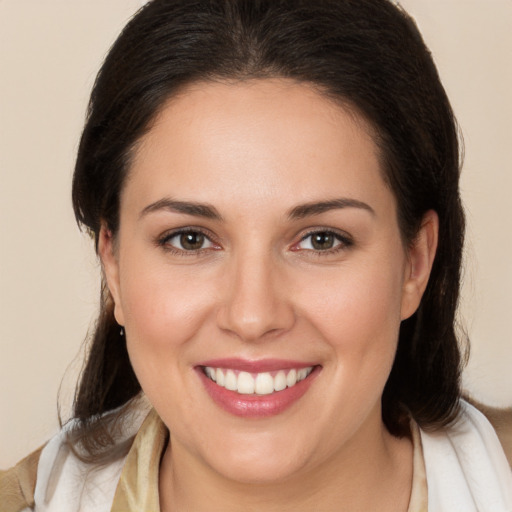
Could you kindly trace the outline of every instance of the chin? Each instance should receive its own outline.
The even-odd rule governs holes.
[[[290,479],[296,474],[301,472],[308,465],[307,448],[302,440],[294,438],[287,433],[281,436],[268,432],[262,435],[258,435],[247,433],[224,443],[213,453],[205,454],[205,459],[216,472],[228,479],[245,484],[269,484]]]
[[[241,461],[239,457],[234,457],[233,461],[229,456],[214,466],[215,470],[227,479],[243,484],[260,485],[273,484],[290,479],[302,469],[304,465],[300,461],[287,459],[281,455],[275,455],[272,457],[261,457],[248,458]]]

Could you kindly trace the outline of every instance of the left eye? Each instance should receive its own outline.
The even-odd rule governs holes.
[[[185,232],[179,232],[167,237],[164,241],[165,245],[170,245],[175,248],[184,251],[199,251],[197,250],[212,248],[214,245],[210,239],[204,234],[198,231],[187,231]]]
[[[318,232],[312,233],[303,238],[296,247],[300,249],[319,251],[327,251],[343,245],[348,245],[347,241],[343,240],[341,236],[335,233],[327,231],[322,231]]]

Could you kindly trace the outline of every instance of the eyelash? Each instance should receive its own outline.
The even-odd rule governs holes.
[[[308,232],[302,237],[298,243],[294,244],[295,247],[312,236],[321,234],[324,235],[332,236],[338,244],[332,248],[323,250],[307,249],[302,250],[319,257],[336,254],[340,252],[348,249],[354,245],[354,240],[348,235],[328,228],[320,229],[315,229]],[[295,250],[300,251],[301,249],[297,249]]]
[[[179,229],[171,232],[168,232],[159,237],[156,242],[158,246],[163,248],[167,252],[180,256],[193,256],[202,254],[202,253],[211,249],[210,247],[197,249],[198,250],[188,250],[175,247],[169,243],[171,239],[190,234],[199,234],[205,237],[205,239],[212,245],[214,250],[216,250],[220,247],[212,240],[213,237],[207,232],[199,228],[192,228]]]
[[[199,255],[211,249],[217,250],[221,247],[213,241],[210,234],[199,228],[186,228],[166,233],[157,239],[156,244],[168,252],[181,256],[190,256]],[[319,257],[327,255],[332,255],[347,249],[354,245],[354,241],[347,234],[325,228],[327,229],[316,229],[308,232],[296,243],[292,247],[292,251],[297,252],[302,250]],[[179,249],[168,243],[173,239],[187,234],[201,234],[213,247],[202,248],[194,250]],[[323,250],[307,249],[294,249],[300,244],[312,236],[321,234],[331,236],[339,243],[332,248]]]

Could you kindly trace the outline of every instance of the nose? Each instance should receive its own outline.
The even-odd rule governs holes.
[[[255,341],[264,340],[289,330],[295,322],[295,316],[292,304],[287,292],[289,291],[283,269],[273,261],[271,256],[253,254],[249,256],[240,256],[229,263],[229,269],[224,287],[222,304],[217,317],[218,325],[222,330],[231,332],[244,341]]]

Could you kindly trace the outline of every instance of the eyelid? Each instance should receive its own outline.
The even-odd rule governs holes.
[[[354,245],[353,237],[344,231],[332,228],[322,227],[308,229],[305,233],[300,235],[299,241],[294,243],[291,248],[292,251],[308,251],[319,255],[324,254],[330,254],[350,247]],[[330,249],[321,250],[309,249],[301,249],[296,247],[307,238],[320,233],[330,234],[335,237],[339,244]]]
[[[182,255],[195,255],[204,251],[215,250],[220,249],[220,244],[216,241],[214,236],[210,231],[200,227],[192,226],[187,226],[169,230],[158,236],[155,241],[156,245],[163,248],[167,251]],[[187,233],[200,233],[210,242],[211,246],[195,250],[187,250],[176,247],[168,243],[171,239]]]

